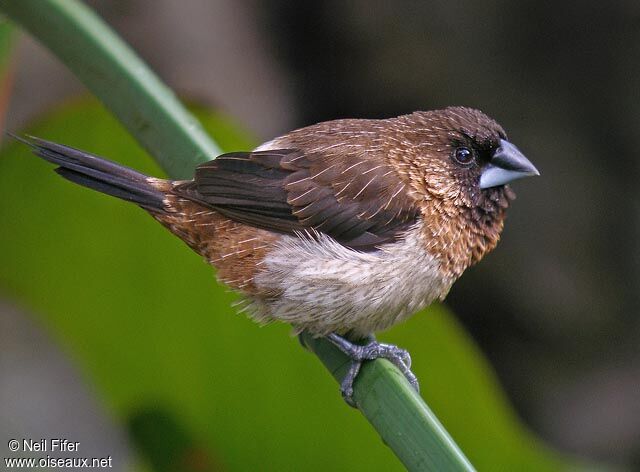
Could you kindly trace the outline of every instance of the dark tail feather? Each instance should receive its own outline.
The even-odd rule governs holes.
[[[31,146],[35,154],[47,161],[59,166],[55,170],[58,174],[75,183],[124,200],[130,201],[150,210],[159,210],[163,209],[164,194],[149,183],[147,176],[134,170],[83,151],[37,138],[33,137],[26,139],[11,134],[14,139]]]

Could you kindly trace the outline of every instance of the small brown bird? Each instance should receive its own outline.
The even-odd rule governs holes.
[[[417,389],[417,380],[410,370],[409,353],[394,346],[376,342],[372,333],[391,327],[436,300],[443,300],[456,278],[495,247],[502,231],[505,213],[515,194],[505,184],[521,177],[538,175],[538,171],[508,139],[501,126],[478,110],[459,106],[378,120],[352,119],[330,121],[299,129],[261,145],[253,151],[228,153],[195,168],[194,180],[175,181],[149,177],[131,169],[69,147],[34,138],[26,141],[40,157],[59,166],[55,172],[76,183],[137,204],[217,268],[218,279],[246,296],[248,314],[258,322],[281,321],[291,324],[297,332],[307,331],[316,336],[325,336],[354,360],[341,386],[344,397],[351,404],[352,386],[363,360],[386,357],[399,367]],[[371,337],[367,345],[352,344],[347,338]]]

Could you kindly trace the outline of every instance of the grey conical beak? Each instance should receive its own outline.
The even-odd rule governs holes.
[[[482,171],[480,179],[480,188],[484,189],[506,184],[514,180],[529,176],[533,176],[540,175],[539,172],[531,162],[524,156],[516,146],[505,140],[500,140],[500,145],[495,151],[490,161]]]

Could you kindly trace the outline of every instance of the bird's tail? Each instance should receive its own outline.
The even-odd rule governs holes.
[[[60,175],[66,179],[78,184],[118,198],[133,202],[150,211],[163,210],[164,193],[151,183],[154,179],[125,166],[110,161],[89,153],[63,145],[32,137],[26,139],[12,135],[12,137],[30,146],[35,154],[47,161],[59,166],[54,170]]]

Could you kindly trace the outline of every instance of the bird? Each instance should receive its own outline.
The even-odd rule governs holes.
[[[506,212],[515,196],[508,183],[540,172],[510,140],[501,125],[477,109],[456,106],[381,119],[337,119],[299,128],[262,144],[251,151],[229,152],[196,167],[192,180],[170,180],[150,176],[82,150],[31,136],[16,138],[30,146],[36,155],[56,165],[56,172],[69,181],[136,204],[216,268],[218,280],[243,295],[243,310],[258,323],[278,321],[290,324],[298,335],[305,331],[316,337],[324,337],[352,359],[341,385],[342,397],[354,407],[353,384],[364,361],[385,357],[398,367],[416,390],[420,387],[411,369],[411,357],[405,349],[376,341],[375,333],[394,326],[435,301],[443,300],[461,274],[495,248],[503,229]]]

